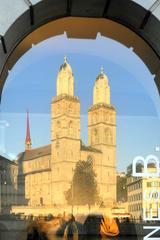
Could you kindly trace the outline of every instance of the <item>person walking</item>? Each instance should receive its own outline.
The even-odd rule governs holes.
[[[63,240],[78,240],[78,230],[75,220],[75,216],[74,218],[73,214],[69,214],[68,217],[68,221],[65,229],[64,232]]]

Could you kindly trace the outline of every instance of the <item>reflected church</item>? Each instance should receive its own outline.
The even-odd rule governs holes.
[[[115,109],[110,102],[110,89],[107,76],[102,68],[95,81],[93,91],[93,105],[88,108],[88,146],[84,145],[80,138],[80,99],[74,95],[74,77],[71,66],[65,57],[64,63],[60,66],[57,77],[56,96],[53,97],[51,104],[51,144],[49,145],[33,149],[31,147],[31,141],[29,125],[29,115],[27,119],[26,150],[18,155],[18,191],[19,201],[18,205],[42,206],[53,205],[61,206],[66,204],[65,195],[65,191],[69,189],[76,164],[79,160],[84,160],[91,159],[97,176],[97,182],[99,194],[104,203],[112,207],[116,200],[116,113]]]

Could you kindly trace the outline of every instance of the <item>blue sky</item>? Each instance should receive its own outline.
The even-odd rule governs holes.
[[[12,157],[24,150],[24,146],[26,118],[26,110],[29,109],[30,113],[31,136],[32,136],[33,147],[37,147],[46,144],[50,143],[50,105],[52,97],[55,95],[57,73],[60,66],[63,62],[64,55],[66,55],[74,73],[75,81],[75,95],[80,97],[81,103],[81,136],[83,141],[87,143],[87,112],[88,108],[92,103],[92,95],[94,82],[100,71],[100,67],[103,66],[106,74],[108,77],[111,90],[111,102],[116,107],[117,113],[117,158],[118,170],[125,170],[127,165],[131,162],[136,155],[140,155],[155,154],[155,147],[159,145],[160,133],[160,123],[159,119],[160,113],[160,104],[158,92],[154,82],[154,76],[152,76],[147,68],[139,57],[130,49],[117,42],[99,35],[96,40],[89,40],[67,39],[65,35],[54,37],[40,43],[24,54],[14,66],[9,75],[3,90],[2,101],[0,108],[1,113],[0,120],[0,151]],[[2,127],[4,121],[8,121],[8,125],[4,130]]]

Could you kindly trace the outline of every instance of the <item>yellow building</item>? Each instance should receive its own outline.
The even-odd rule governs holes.
[[[31,149],[31,141],[29,131],[29,120],[27,116],[27,126],[26,151],[20,154],[18,159],[19,165],[19,175],[18,179],[19,189],[19,205],[24,203],[32,206],[45,205],[49,205],[58,206],[66,204],[65,197],[65,191],[69,189],[76,164],[79,160],[92,159],[97,177],[98,189],[101,197],[108,206],[112,206],[116,199],[116,112],[114,108],[110,103],[110,89],[107,77],[102,69],[95,82],[93,92],[93,104],[88,111],[88,146],[85,146],[80,139],[80,99],[76,96],[74,96],[74,76],[71,67],[65,58],[63,63],[60,67],[57,78],[57,87],[56,96],[52,98],[51,107],[51,144],[49,145],[34,149]]]
[[[147,218],[157,218],[158,216],[158,208],[160,208],[160,178],[158,177],[133,177],[130,172],[131,168],[129,169],[127,180],[127,185],[128,205],[128,210],[132,217],[137,219],[141,219],[145,220],[144,217]],[[154,172],[156,168],[152,166],[154,165],[150,165],[149,167],[148,165],[149,172]],[[151,216],[151,212],[152,210],[152,214]]]

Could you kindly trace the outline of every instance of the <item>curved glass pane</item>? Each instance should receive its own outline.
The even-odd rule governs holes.
[[[80,214],[86,219],[90,218],[90,213],[96,213],[96,216],[108,216],[116,219],[125,230],[125,234],[129,234],[127,225],[134,227],[134,235],[139,234],[139,229],[150,217],[150,209],[154,209],[151,217],[158,218],[160,180],[159,176],[160,138],[160,107],[159,94],[152,75],[142,61],[132,50],[115,41],[98,35],[96,40],[88,40],[68,39],[65,34],[45,40],[31,48],[15,65],[8,77],[2,95],[0,122],[0,149],[1,203],[1,211],[2,215],[11,213],[21,218],[31,219],[31,214],[35,217],[40,214],[51,219],[55,216],[66,217],[65,213],[73,213],[81,223]],[[124,237],[120,229],[120,237]]]

